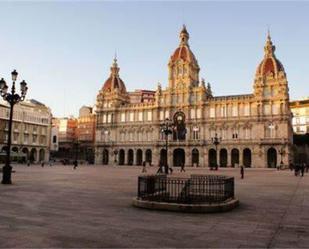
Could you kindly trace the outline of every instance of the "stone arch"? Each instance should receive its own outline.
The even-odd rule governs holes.
[[[108,149],[103,149],[103,160],[102,161],[103,165],[108,165],[109,161],[109,153]]]
[[[210,150],[209,148],[208,155],[208,163],[209,167],[216,167],[217,163],[217,153],[215,149],[211,148]]]
[[[39,160],[40,162],[45,161],[45,150],[44,149],[40,149],[39,152]]]
[[[129,165],[133,165],[134,161],[134,153],[132,149],[129,149],[128,151],[128,155],[127,159],[128,157],[127,164]]]
[[[235,148],[234,147],[231,151],[231,166],[234,167],[239,164],[239,150]]]
[[[192,166],[197,165],[195,166],[199,166],[199,150],[196,148],[195,147],[192,151]]]
[[[18,153],[19,149],[18,151],[18,147],[13,146],[15,147],[12,148],[12,152],[14,152]]]
[[[152,163],[152,153],[151,149],[147,149],[145,153],[145,160],[150,166]]]
[[[275,148],[272,147],[267,150],[267,164],[269,168],[276,168],[277,164],[277,152]]]
[[[220,150],[220,156],[219,154],[220,158],[220,167],[227,167],[227,150],[224,148]]]
[[[37,150],[34,148],[32,148],[30,152],[30,161],[32,162],[36,162],[37,160]]]
[[[141,149],[138,149],[136,152],[136,165],[140,165],[138,166],[142,165],[143,161],[143,153]]]
[[[181,148],[176,148],[178,149],[174,149],[173,154],[173,166],[180,166],[185,165],[185,150]]]
[[[29,152],[28,148],[24,147],[22,150],[22,153],[26,154],[25,155],[25,159],[28,160],[29,160]]]
[[[243,151],[243,163],[245,167],[251,167],[252,159],[252,154],[250,149],[249,148],[245,148]]]
[[[124,149],[120,149],[118,155],[118,164],[120,165],[124,165],[125,163],[125,153]]]

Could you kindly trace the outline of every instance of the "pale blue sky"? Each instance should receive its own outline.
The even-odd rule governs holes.
[[[200,76],[211,83],[215,95],[243,94],[252,92],[253,81],[256,68],[263,56],[263,50],[268,26],[270,27],[272,39],[277,48],[276,54],[285,67],[289,82],[291,99],[309,96],[309,65],[308,61],[309,55],[309,2],[191,2],[25,2],[0,2],[0,76],[9,81],[11,71],[16,68],[20,74],[20,79],[25,79],[29,84],[29,98],[34,98],[50,106],[55,116],[76,115],[81,105],[93,105],[98,92],[109,75],[111,63],[116,49],[121,77],[124,81],[128,90],[141,89],[155,89],[158,81],[167,86],[167,64],[170,56],[179,44],[178,35],[183,23],[185,23],[190,34],[190,46],[197,58],[201,69]]]

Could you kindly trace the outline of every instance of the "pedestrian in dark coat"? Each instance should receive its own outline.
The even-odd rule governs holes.
[[[242,165],[240,169],[241,179],[244,179],[244,167]]]
[[[181,164],[181,168],[180,172],[185,172],[185,167],[184,163]]]
[[[74,171],[77,167],[78,165],[78,163],[76,159],[73,163],[74,166],[73,167]]]
[[[301,176],[303,177],[304,176],[305,166],[303,163],[301,166],[301,170],[300,168],[301,172]]]
[[[142,173],[146,173],[147,172],[146,167],[146,162],[144,161],[142,165],[143,166],[142,171]]]

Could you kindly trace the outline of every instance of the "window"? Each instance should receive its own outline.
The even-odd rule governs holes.
[[[32,140],[33,143],[37,143],[37,135],[33,135]]]
[[[164,111],[160,111],[160,115],[159,119],[162,120],[164,119]]]
[[[280,108],[278,104],[273,104],[272,107],[272,114],[275,115],[279,114],[279,110]]]
[[[130,122],[133,122],[134,120],[134,112],[130,112],[129,119]]]
[[[193,140],[198,140],[199,138],[199,127],[193,127]]]
[[[221,117],[226,117],[226,106],[221,106]]]
[[[103,114],[103,123],[106,123],[107,121],[107,115],[105,114]]]
[[[212,107],[210,109],[210,117],[213,118],[215,117],[215,109],[216,108]]]
[[[195,114],[195,109],[191,109],[190,113],[191,115],[191,119],[195,119],[196,117],[195,116],[196,112]]]
[[[108,114],[108,118],[107,122],[110,123],[112,122],[112,115],[110,114]]]
[[[271,106],[269,104],[265,104],[264,107],[264,115],[270,115],[271,111]]]
[[[169,111],[167,109],[165,112],[165,119],[168,118],[169,118]]]
[[[197,119],[200,119],[201,117],[201,109],[197,109],[196,111],[196,115]]]
[[[152,121],[152,111],[148,111],[147,114],[147,121]]]
[[[126,121],[125,118],[125,112],[124,112],[122,113],[121,114],[121,122],[125,122]]]
[[[250,104],[246,104],[244,107],[244,116],[249,116],[250,114]]]
[[[238,116],[238,106],[237,105],[233,105],[232,110],[232,116],[234,117]]]
[[[143,112],[139,112],[138,115],[138,121],[143,121]]]
[[[53,143],[57,143],[57,136],[55,134],[53,137]]]

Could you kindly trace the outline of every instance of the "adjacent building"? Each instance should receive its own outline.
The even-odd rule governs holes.
[[[90,163],[94,163],[94,150],[95,128],[95,115],[93,111],[93,108],[88,106],[82,106],[79,111],[79,116],[77,120],[76,138],[77,138],[78,143],[79,159],[85,160],[86,161]]]
[[[30,161],[33,162],[49,161],[50,143],[51,121],[52,114],[50,108],[35,100],[31,99],[19,103],[14,106],[12,133],[12,145],[11,147],[13,159],[22,162]],[[6,154],[7,146],[8,132],[9,108],[8,104],[5,102],[0,102],[0,146],[2,161]]]
[[[297,134],[304,134],[309,133],[309,98],[305,98],[307,99],[291,101],[290,103],[290,107],[293,114],[292,122],[293,126],[294,133]]]
[[[281,161],[286,166],[292,157],[291,150],[293,134],[291,120],[292,116],[289,101],[289,91],[287,77],[282,63],[276,58],[274,46],[269,33],[264,48],[264,55],[256,70],[252,85],[253,89],[252,93],[226,96],[213,96],[210,84],[206,84],[199,74],[200,68],[198,62],[189,45],[189,34],[184,26],[179,35],[179,45],[171,55],[168,64],[168,84],[164,90],[159,83],[155,91],[143,90],[128,92],[124,82],[120,77],[118,64],[115,58],[110,70],[110,75],[97,95],[96,108],[96,115],[95,160],[97,164],[141,165],[143,161],[156,165],[167,160],[169,165],[178,166],[182,165],[207,167],[218,164],[222,167],[234,167],[242,164],[248,167],[276,167]],[[161,131],[161,125],[167,118],[173,122],[173,130],[169,140],[169,148],[168,153],[164,148],[165,138]],[[212,142],[215,137],[219,138],[220,144],[216,147]]]

